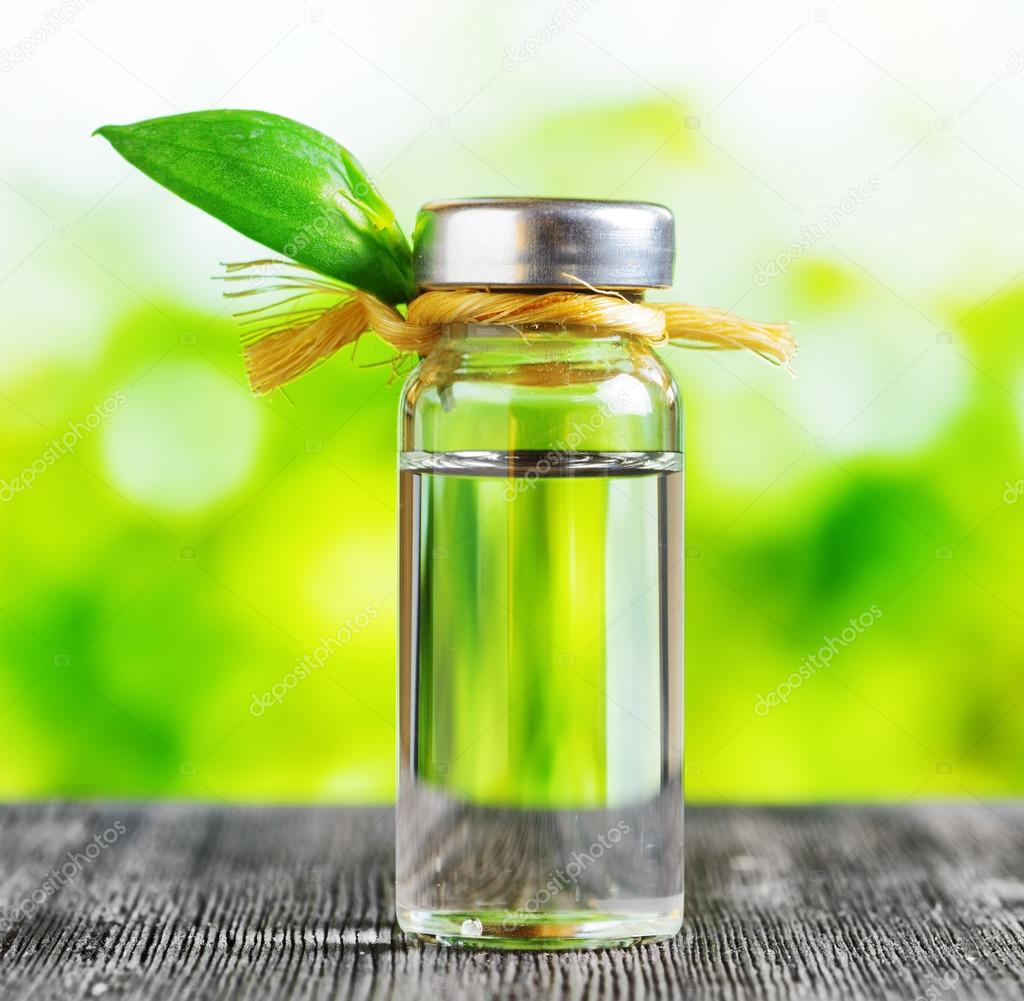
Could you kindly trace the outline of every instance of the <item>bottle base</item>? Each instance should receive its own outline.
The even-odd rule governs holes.
[[[490,911],[429,911],[399,908],[398,922],[403,932],[438,945],[483,949],[543,951],[624,947],[665,940],[677,934],[681,926],[680,912],[660,914],[612,914],[591,911],[535,913]]]

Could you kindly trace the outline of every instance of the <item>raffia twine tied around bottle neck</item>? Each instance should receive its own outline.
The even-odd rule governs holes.
[[[369,292],[351,288],[284,260],[262,260],[226,265],[228,280],[253,280],[253,269],[275,268],[274,280],[225,294],[231,299],[267,292],[291,292],[284,300],[238,313],[246,328],[242,341],[246,369],[253,391],[266,394],[303,374],[371,331],[396,351],[399,359],[414,355],[425,358],[438,343],[446,325],[471,324],[511,326],[526,332],[536,328],[563,327],[580,337],[589,329],[596,335],[617,334],[656,345],[729,350],[750,350],[786,368],[798,348],[788,323],[765,323],[741,318],[721,309],[680,303],[641,302],[588,286],[580,291],[486,291],[467,289],[424,292],[411,300],[404,315]]]

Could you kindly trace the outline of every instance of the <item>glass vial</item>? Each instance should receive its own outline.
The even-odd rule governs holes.
[[[680,929],[683,903],[682,683],[683,559],[681,409],[670,372],[641,339],[563,326],[516,327],[453,324],[405,385],[401,412],[399,765],[396,904],[402,930],[448,944],[543,949],[619,945],[671,936]],[[424,207],[415,235],[418,279],[422,287],[582,288],[567,275],[638,298],[646,288],[671,284],[672,215],[655,205],[508,198],[441,203]]]

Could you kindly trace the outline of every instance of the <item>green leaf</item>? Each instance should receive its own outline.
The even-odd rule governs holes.
[[[163,186],[247,236],[296,261],[343,282],[372,293],[391,304],[409,301],[416,293],[409,245],[392,212],[353,155],[333,140],[318,131],[281,116],[258,111],[210,110],[151,119],[124,126],[105,126],[96,130],[129,162]]]

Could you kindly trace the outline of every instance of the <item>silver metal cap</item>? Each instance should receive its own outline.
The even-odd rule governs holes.
[[[415,278],[420,288],[493,287],[580,289],[581,281],[602,288],[624,290],[669,287],[673,282],[674,224],[672,213],[663,206],[648,203],[541,198],[476,198],[427,203],[418,214],[413,243]]]

